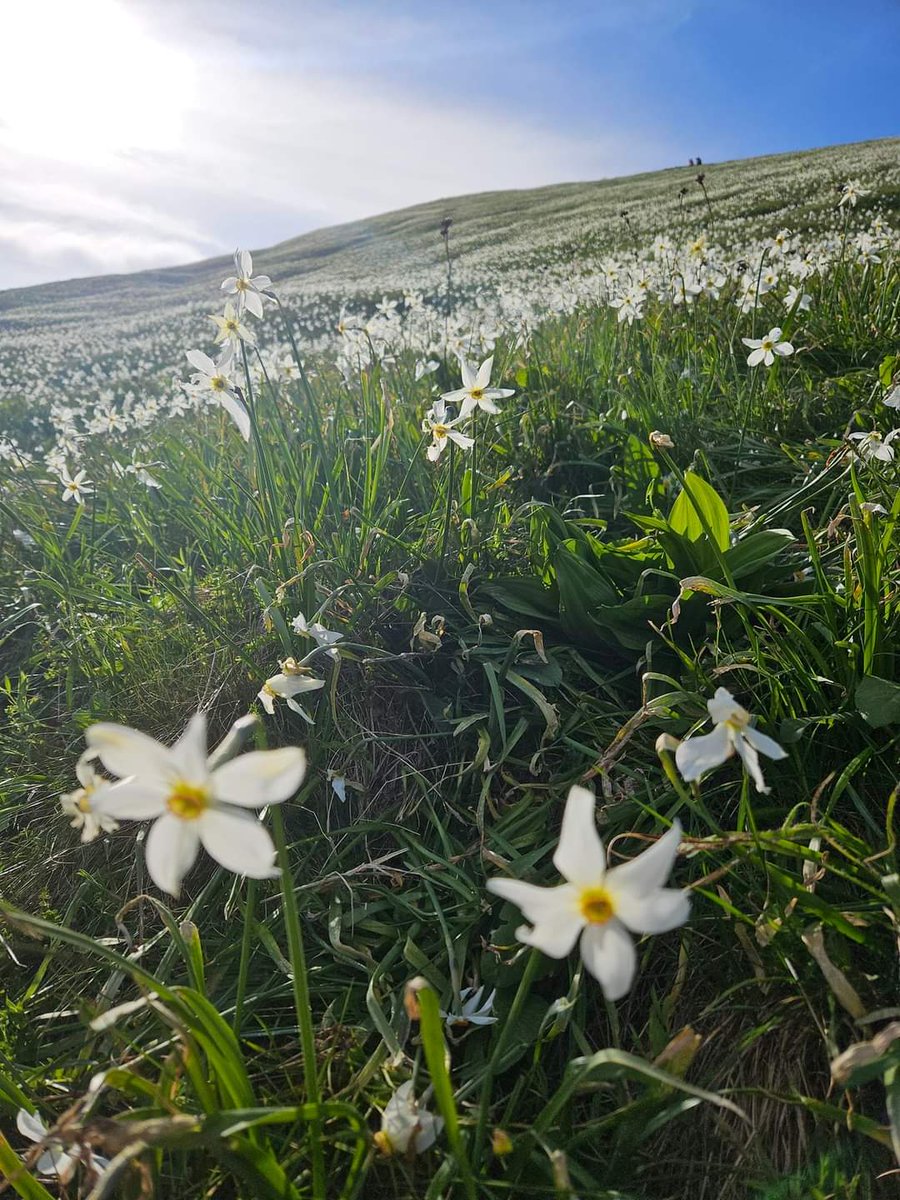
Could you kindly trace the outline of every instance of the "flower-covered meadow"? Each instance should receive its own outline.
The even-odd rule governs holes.
[[[895,141],[432,205],[199,267],[0,294],[0,1166],[3,1189],[24,1197],[560,1197],[886,1196],[900,1169],[900,898],[895,819],[900,712],[896,439],[900,436],[900,172]]]

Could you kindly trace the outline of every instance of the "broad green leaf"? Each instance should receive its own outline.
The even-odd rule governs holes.
[[[874,728],[881,728],[900,721],[900,685],[874,675],[866,675],[858,686],[855,693],[856,707],[868,724]]]
[[[730,524],[727,508],[715,489],[698,475],[688,471],[685,475],[685,485],[672,507],[668,519],[670,527],[674,532],[683,534],[693,542],[708,534],[721,552],[728,549],[730,538]]]
[[[788,529],[759,530],[748,534],[725,552],[725,560],[735,580],[746,576],[771,562],[795,540],[794,536]]]
[[[0,1178],[11,1187],[24,1200],[53,1200],[52,1194],[25,1169],[22,1161],[0,1132]]]

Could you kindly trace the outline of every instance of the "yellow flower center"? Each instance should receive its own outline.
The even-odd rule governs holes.
[[[614,915],[614,905],[611,897],[604,887],[591,887],[582,890],[579,899],[580,910],[585,919],[591,923],[602,924],[608,922]]]
[[[762,343],[762,347],[765,351],[769,351],[773,349],[774,344],[771,340],[767,339],[763,339]]]
[[[236,282],[236,291],[243,291],[247,290],[248,286],[248,281],[243,278],[238,278]]]
[[[179,819],[186,820],[197,820],[209,806],[209,793],[205,787],[188,783],[184,781],[178,781],[168,796],[167,803],[168,810]]]
[[[227,383],[225,377],[221,375],[217,375],[210,377],[210,386],[212,390],[219,390],[224,391],[227,387]]]
[[[471,389],[470,393],[471,398],[477,401],[483,398],[484,394],[484,389],[476,387]]]
[[[394,1148],[387,1133],[382,1130],[376,1132],[373,1136],[373,1141],[380,1152],[385,1155],[389,1156],[394,1153]]]
[[[448,426],[441,424],[434,424],[432,431],[436,438],[445,438],[448,434]]]

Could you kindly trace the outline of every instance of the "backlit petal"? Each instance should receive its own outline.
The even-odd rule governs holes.
[[[613,893],[616,916],[628,929],[637,934],[659,934],[679,926],[687,922],[690,912],[690,898],[688,892],[673,888],[656,888],[646,893],[630,890]]]
[[[744,739],[748,742],[759,752],[774,760],[779,760],[787,757],[787,752],[775,741],[752,726],[749,726],[742,731]]]
[[[88,727],[85,735],[88,746],[96,752],[102,763],[112,774],[121,777],[136,775],[162,776],[172,778],[172,761],[169,749],[149,736],[120,724],[101,722]]]
[[[766,785],[762,773],[756,749],[743,737],[737,737],[735,747],[742,761],[747,772],[753,780],[758,792],[766,794],[771,790]]]
[[[298,747],[286,747],[269,751],[255,751],[238,756],[217,769],[212,776],[213,791],[218,800],[240,806],[253,808],[284,801],[296,793],[305,775],[306,759],[304,751]]]
[[[596,885],[602,881],[606,866],[605,852],[595,824],[595,795],[584,787],[573,785],[569,791],[563,816],[559,843],[553,857],[554,865],[569,882],[581,885]]]
[[[268,878],[278,874],[275,865],[275,848],[267,830],[255,816],[239,809],[209,809],[196,823],[201,841],[208,853],[222,866],[235,873],[255,878]]]
[[[98,790],[92,798],[92,809],[98,815],[124,820],[146,820],[160,816],[165,810],[166,799],[170,791],[170,785],[162,778],[133,777]]]
[[[16,1123],[18,1131],[25,1137],[34,1142],[42,1142],[47,1134],[47,1128],[39,1114],[28,1112],[24,1109],[20,1109],[17,1114]]]
[[[485,389],[489,387],[492,369],[493,359],[493,354],[481,364],[476,375],[474,385],[476,388]]]
[[[155,821],[147,837],[145,855],[148,872],[156,886],[174,896],[179,895],[183,878],[194,864],[199,848],[199,838],[195,822],[185,821],[167,813]]]
[[[192,716],[183,734],[171,749],[170,754],[182,780],[199,783],[204,783],[208,775],[207,765],[207,725],[205,713],[199,712]]]
[[[676,820],[668,831],[653,844],[630,860],[612,868],[607,873],[605,885],[614,896],[623,893],[645,894],[664,886],[669,876],[676,858],[682,832],[680,823]]]
[[[621,999],[630,989],[636,969],[636,953],[632,938],[622,924],[614,919],[602,925],[594,924],[587,927],[581,937],[580,952],[586,969],[600,984],[606,998],[611,1001]]]
[[[680,743],[676,750],[676,763],[683,779],[690,782],[699,779],[704,772],[725,762],[734,751],[727,726],[721,723],[710,734],[688,738]]]

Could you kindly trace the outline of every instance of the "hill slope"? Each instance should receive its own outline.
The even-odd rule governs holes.
[[[426,270],[430,278],[443,278],[443,247],[437,233],[442,218],[453,217],[452,244],[458,270],[477,272],[478,266],[500,269],[505,261],[532,255],[564,259],[587,242],[608,250],[681,223],[689,225],[706,214],[706,204],[692,167],[679,168],[593,182],[560,184],[530,190],[489,192],[438,200],[362,220],[314,231],[254,253],[259,265],[282,287],[290,285],[305,292],[365,294],[408,284],[411,270]],[[874,181],[898,170],[900,138],[703,166],[717,233],[737,234],[757,215],[762,227],[828,214],[834,205],[833,185],[856,175]],[[0,292],[0,329],[20,328],[37,316],[52,324],[90,315],[121,316],[144,308],[198,300],[208,307],[209,286],[230,271],[230,258],[223,256],[192,264],[130,274],[93,277]]]

